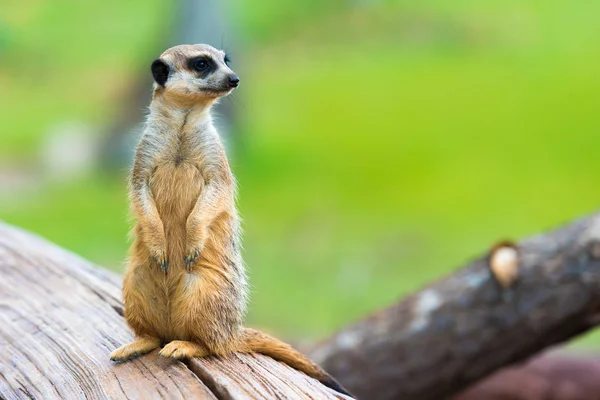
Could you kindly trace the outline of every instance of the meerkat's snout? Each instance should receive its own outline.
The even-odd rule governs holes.
[[[239,86],[239,84],[240,80],[238,76],[234,74],[233,74],[229,76],[228,81],[229,85],[231,88],[235,88]]]

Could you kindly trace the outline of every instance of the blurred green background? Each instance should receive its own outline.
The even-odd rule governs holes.
[[[501,238],[519,238],[548,229],[596,209],[600,203],[600,134],[600,23],[600,2],[556,0],[425,1],[269,1],[231,0],[222,3],[220,14],[228,28],[219,34],[225,47],[234,47],[233,66],[243,82],[234,97],[223,100],[237,114],[229,142],[233,169],[239,180],[239,207],[245,222],[245,255],[253,287],[248,323],[294,339],[318,338],[451,272]],[[121,272],[128,245],[126,165],[94,162],[109,131],[133,109],[142,109],[150,98],[141,94],[141,104],[132,104],[137,85],[150,88],[149,63],[173,42],[181,13],[178,3],[165,0],[105,0],[73,1],[9,0],[0,13],[0,219],[35,232],[110,269]],[[600,343],[593,335],[581,345]]]

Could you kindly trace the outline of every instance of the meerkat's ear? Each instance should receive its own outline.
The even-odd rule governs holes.
[[[169,66],[162,60],[159,58],[154,60],[151,66],[151,71],[155,81],[161,86],[164,86],[168,79],[170,71]]]

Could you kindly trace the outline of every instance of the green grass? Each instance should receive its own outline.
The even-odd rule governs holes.
[[[594,41],[599,30],[593,18],[600,7],[590,2],[576,6],[566,2],[457,2],[451,6],[439,1],[423,6],[404,1],[386,3],[378,8],[346,9],[337,14],[317,7],[318,21],[304,27],[296,21],[287,29],[259,21],[269,15],[256,10],[246,29],[257,38],[253,53],[236,61],[245,67],[236,101],[242,114],[241,147],[232,162],[240,184],[240,210],[244,217],[246,257],[253,287],[249,323],[298,338],[318,337],[395,300],[458,267],[501,238],[519,238],[553,227],[597,208],[600,201],[597,173],[600,169],[600,118],[596,110],[600,100],[599,51]],[[44,187],[24,200],[0,200],[0,218],[35,231],[76,252],[119,271],[126,251],[126,199],[124,177],[97,176],[84,181]],[[3,100],[18,117],[3,115],[7,126],[26,130],[26,140],[15,134],[6,139],[13,150],[40,137],[30,125],[41,126],[81,98],[77,91],[66,88],[57,99],[43,91],[30,102],[49,107],[43,121],[26,121],[25,99]],[[83,101],[77,112],[87,116],[97,94]],[[80,75],[93,74],[93,62],[80,60]],[[272,36],[278,32],[294,32],[278,40]],[[292,12],[281,4],[277,15]],[[88,61],[95,57],[81,49]],[[594,336],[585,344],[598,344]]]

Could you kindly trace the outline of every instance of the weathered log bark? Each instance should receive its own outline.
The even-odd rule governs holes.
[[[502,289],[489,270],[487,254],[453,275],[429,286],[404,300],[341,331],[315,348],[311,356],[359,398],[396,399],[432,399],[447,398],[499,368],[524,359],[551,345],[562,342],[593,327],[599,322],[600,300],[600,215],[577,221],[550,234],[537,236],[524,241],[518,247],[519,277],[509,290]]]
[[[193,360],[186,364],[157,356],[156,352],[116,366],[107,358],[110,351],[133,339],[123,320],[119,277],[28,233],[0,224],[0,399],[123,399],[127,398],[138,399],[266,399],[299,398],[348,399],[303,374],[265,356],[236,354],[229,357]]]

